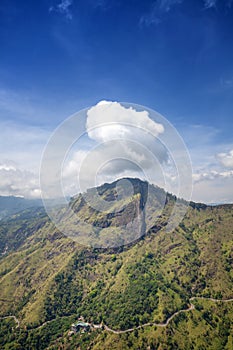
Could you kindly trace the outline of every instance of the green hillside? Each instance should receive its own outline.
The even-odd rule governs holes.
[[[134,243],[123,246],[103,248],[93,247],[86,248],[60,233],[50,221],[42,209],[20,213],[1,224],[0,295],[1,324],[0,329],[0,347],[4,349],[135,349],[199,349],[232,349],[233,325],[233,303],[229,300],[233,298],[233,245],[232,241],[233,227],[233,205],[223,205],[214,207],[191,203],[184,219],[174,231],[170,232],[165,229],[175,200],[174,196],[167,194],[164,209],[158,214],[162,207],[164,191],[153,186],[152,195],[145,215],[149,216],[150,230],[142,222]],[[104,243],[110,234],[124,235],[120,223],[127,222],[143,209],[146,193],[147,183],[134,179],[134,195],[125,193],[116,204],[113,200],[116,195],[116,183],[103,185],[98,190],[99,195],[110,203],[106,211],[100,213],[85,202],[80,195],[71,200],[70,206],[83,222],[93,224],[95,235]],[[71,335],[67,334],[73,324],[81,315],[86,322],[97,325],[101,324],[102,328]],[[75,232],[75,222],[70,215],[70,210],[63,211],[64,222]],[[76,231],[80,234],[82,225],[77,222]]]

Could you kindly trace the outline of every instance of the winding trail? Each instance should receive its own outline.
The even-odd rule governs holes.
[[[172,320],[175,317],[179,314],[181,313],[185,313],[195,309],[195,305],[190,302],[193,300],[198,299],[205,300],[209,300],[213,302],[233,302],[233,298],[229,299],[217,299],[204,297],[200,297],[196,296],[198,297],[192,297],[189,299],[190,303],[190,305],[187,309],[183,309],[178,311],[173,314],[163,323],[150,322],[133,328],[131,328],[124,330],[114,330],[107,326],[108,325],[103,324],[104,329],[115,334],[122,334],[130,332],[132,332],[137,329],[137,330],[149,326],[166,327]],[[95,326],[99,326],[101,325],[97,325]]]
[[[204,300],[208,300],[214,302],[222,302],[224,303],[229,302],[233,302],[233,298],[227,299],[216,299],[209,297],[194,296],[194,297],[189,298],[190,306],[186,309],[182,309],[174,313],[163,323],[149,322],[142,325],[124,330],[116,330],[112,329],[105,324],[97,324],[87,323],[91,326],[97,329],[97,328],[101,329],[103,327],[106,331],[111,332],[115,334],[122,334],[135,331],[136,330],[141,329],[145,327],[151,326],[164,327],[168,326],[168,325],[172,320],[174,318],[181,313],[185,313],[195,309],[195,305],[190,302],[196,299]],[[61,316],[43,323],[39,326],[31,329],[29,331],[40,329],[46,325],[56,320],[61,319],[68,316]],[[20,328],[20,322],[18,318],[16,316],[12,315],[7,315],[9,316],[0,317],[0,321],[2,319],[13,318],[16,324],[17,324],[16,328]]]
[[[29,329],[31,330],[40,329],[46,325],[50,323],[55,321],[56,320],[61,319],[65,317],[68,317],[66,316],[62,316],[58,317],[55,317],[57,318],[46,321],[40,325],[34,328]]]
[[[20,322],[18,318],[16,316],[12,315],[7,315],[9,316],[0,317],[0,321],[1,320],[9,318],[13,318],[16,324],[17,324],[16,328],[19,328],[20,326]]]

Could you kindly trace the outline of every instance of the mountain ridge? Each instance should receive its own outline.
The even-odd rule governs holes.
[[[28,199],[23,197],[11,196],[0,196],[0,220],[6,217],[17,213],[18,212],[29,208],[42,206],[42,202],[41,199]]]
[[[158,224],[129,246],[122,246],[114,250],[110,248],[85,247],[63,235],[48,218],[43,210],[17,214],[0,227],[11,248],[0,257],[0,318],[12,314],[20,320],[20,327],[16,329],[14,335],[9,336],[9,327],[15,327],[13,318],[1,320],[0,345],[6,348],[15,344],[21,349],[46,349],[63,347],[67,349],[126,349],[176,349],[230,349],[232,333],[230,320],[233,315],[232,303],[212,305],[210,300],[195,300],[195,310],[175,316],[164,329],[152,325],[128,334],[112,334],[102,329],[82,335],[78,334],[71,338],[67,335],[71,325],[81,315],[89,322],[96,324],[103,322],[113,329],[125,330],[149,323],[165,323],[167,319],[180,310],[189,308],[190,298],[197,296],[206,298],[225,299],[232,298],[233,275],[232,271],[233,257],[232,235],[233,219],[233,206],[210,207],[191,203],[183,220],[173,231],[167,231],[166,226],[175,198],[168,196],[168,200],[161,194],[160,198],[150,199],[149,213]],[[132,216],[136,215],[130,203],[134,201],[140,208],[140,197],[133,191],[121,193],[122,187],[118,188],[119,200],[116,204],[109,188],[104,187],[101,195],[111,199],[111,208],[117,212],[122,205],[124,218],[129,219],[126,208],[132,210]],[[86,202],[79,208],[80,196],[69,203],[80,214],[80,219],[103,224],[106,213],[96,213],[96,207],[91,212]],[[165,206],[159,217],[155,209],[161,201]],[[68,226],[69,213],[65,212],[66,217]],[[45,327],[37,328],[44,323]],[[71,227],[76,224],[72,220]],[[155,193],[161,193],[155,188]],[[114,222],[115,218],[108,218]]]

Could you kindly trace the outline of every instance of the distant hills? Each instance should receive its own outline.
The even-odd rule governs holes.
[[[134,350],[139,349],[178,350],[232,350],[233,330],[232,326],[233,312],[233,225],[233,205],[208,206],[191,202],[183,221],[172,232],[165,229],[177,198],[156,187],[137,179],[128,179],[132,186],[124,187],[124,181],[119,185],[118,181],[88,190],[84,195],[78,195],[71,199],[69,208],[58,209],[57,216],[63,218],[66,229],[70,229],[72,236],[93,238],[95,244],[91,247],[87,247],[67,237],[56,228],[42,208],[27,209],[2,221],[0,227],[0,315],[1,319],[0,336],[0,347],[4,349],[31,349]],[[70,335],[71,326],[81,315],[85,322],[102,326],[91,331]],[[134,240],[127,244],[125,227],[137,218],[141,218],[135,227]],[[113,248],[107,244],[115,235],[121,244]],[[98,241],[106,243],[105,248],[98,248]],[[97,195],[105,201],[98,202]],[[91,230],[87,229],[86,224],[90,224]],[[148,187],[151,196],[148,200]]]
[[[28,208],[42,206],[42,201],[39,199],[26,199],[21,197],[9,196],[0,196],[0,220],[5,217],[11,215]]]

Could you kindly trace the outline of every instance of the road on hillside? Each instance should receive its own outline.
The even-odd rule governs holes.
[[[229,302],[233,302],[233,298],[229,299],[216,299],[209,297],[194,296],[189,299],[190,304],[188,308],[180,310],[174,313],[163,323],[150,322],[148,323],[124,330],[116,330],[112,329],[108,326],[105,324],[97,324],[87,323],[91,326],[92,326],[97,329],[101,329],[103,327],[106,331],[111,332],[115,334],[122,334],[135,331],[136,330],[149,326],[166,327],[172,320],[175,317],[181,313],[185,313],[195,309],[195,305],[190,302],[196,299],[204,300],[207,300],[218,303],[218,302],[222,302],[224,303]],[[0,317],[0,321],[2,319],[13,318],[16,324],[17,324],[16,328],[20,328],[20,320],[14,315],[7,315],[9,316]],[[43,327],[47,324],[52,322],[58,319],[58,318],[57,318],[50,320],[43,323],[39,326],[31,329],[32,330],[39,329]],[[62,318],[61,319],[68,316],[64,316],[59,318]]]

